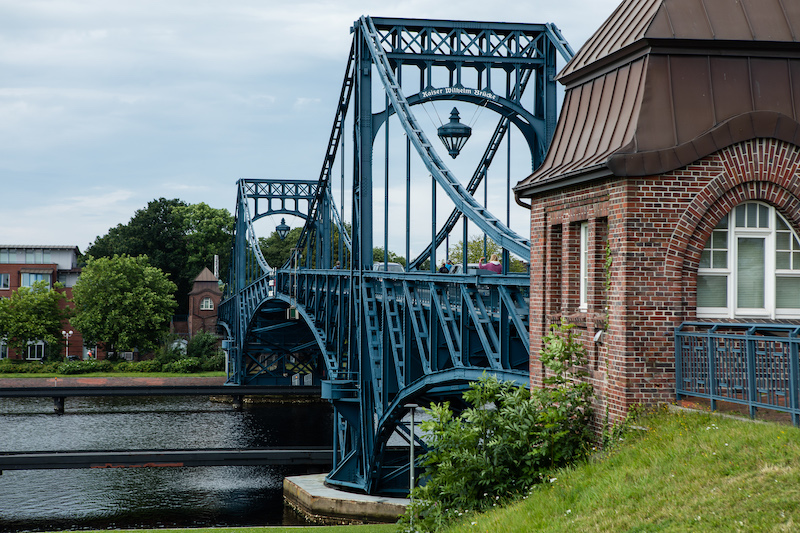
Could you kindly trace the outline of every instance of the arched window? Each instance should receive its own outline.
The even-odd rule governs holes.
[[[200,306],[200,310],[207,311],[213,310],[214,309],[214,305],[213,300],[209,297],[204,297],[201,301]]]
[[[789,224],[773,207],[757,202],[747,202],[737,206],[716,225],[702,253],[697,278],[697,316],[701,318],[800,318],[800,240]]]

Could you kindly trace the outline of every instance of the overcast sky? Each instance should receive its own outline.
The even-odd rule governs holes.
[[[404,1],[386,2],[363,0],[215,0],[0,0],[0,206],[0,244],[40,244],[77,245],[83,252],[90,243],[157,197],[176,198],[235,211],[235,180],[246,177],[316,179],[323,159],[351,41],[350,27],[361,15],[508,22],[554,22],[576,51],[614,9],[620,0],[569,0],[528,2],[517,0]],[[526,176],[513,176],[514,184]]]

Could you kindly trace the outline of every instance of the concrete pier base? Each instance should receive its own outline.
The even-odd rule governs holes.
[[[283,487],[284,499],[289,506],[310,521],[321,524],[394,523],[403,514],[408,503],[409,499],[365,495],[343,491],[327,486],[324,482],[326,474],[315,474],[311,475],[285,477]]]

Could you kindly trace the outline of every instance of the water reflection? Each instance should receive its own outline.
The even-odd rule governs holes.
[[[283,510],[282,482],[283,476],[306,472],[298,467],[224,467],[106,469],[35,471],[5,471],[0,478],[0,531],[40,531],[58,529],[153,527],[179,526],[183,527],[297,524],[299,520]],[[52,415],[52,401],[45,399],[0,400],[0,451],[44,450],[221,448],[310,445],[330,445],[332,432],[330,407],[326,404],[266,404],[235,411],[229,405],[196,398],[177,397],[171,398],[68,398],[64,415]]]

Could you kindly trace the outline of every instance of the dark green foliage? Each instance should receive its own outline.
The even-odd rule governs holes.
[[[187,357],[196,358],[201,362],[201,370],[206,371],[211,371],[222,370],[224,367],[224,353],[219,346],[219,337],[209,332],[202,331],[195,334],[189,342],[187,346]]]
[[[583,458],[589,448],[593,435],[589,425],[591,420],[592,386],[577,379],[583,374],[578,368],[586,362],[585,350],[567,325],[554,326],[545,339],[546,347],[541,353],[541,360],[548,370],[545,388],[531,391],[488,375],[472,385],[463,397],[469,407],[456,415],[448,403],[431,405],[426,411],[431,417],[420,424],[429,451],[421,457],[424,485],[414,489],[414,503],[401,521],[408,527],[412,517],[414,527],[406,531],[435,531],[462,513],[481,510],[518,497],[547,477],[548,473]]]
[[[195,277],[201,272],[203,267],[212,267],[214,254],[220,256],[220,277],[227,280],[227,271],[233,232],[234,219],[226,209],[214,209],[203,203],[190,205],[178,199],[159,198],[148,203],[146,207],[137,211],[127,224],[120,224],[113,228],[105,235],[96,239],[86,251],[87,256],[111,258],[115,255],[148,256],[151,265],[165,272],[177,286],[176,297],[179,306],[178,313],[187,313],[188,295]]]

